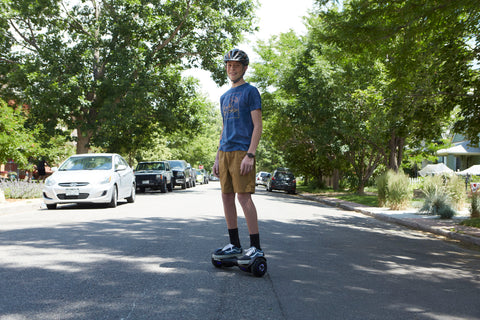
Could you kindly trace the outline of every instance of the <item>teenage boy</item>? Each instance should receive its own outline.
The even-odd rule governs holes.
[[[264,255],[260,245],[257,211],[251,196],[255,191],[255,155],[262,131],[262,122],[261,99],[258,89],[246,82],[243,77],[248,68],[249,58],[243,50],[233,49],[225,54],[224,61],[227,75],[231,82],[231,87],[220,99],[223,123],[219,146],[212,171],[220,180],[224,213],[230,240],[229,244],[222,248],[216,250],[212,256],[216,259],[237,257],[238,264],[248,264],[252,259]],[[250,248],[243,252],[240,242],[237,221],[237,210],[235,202],[236,196],[242,208],[247,224],[250,237]]]

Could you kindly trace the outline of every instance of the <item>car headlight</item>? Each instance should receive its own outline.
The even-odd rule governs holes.
[[[105,177],[102,181],[101,179],[100,184],[109,184],[111,181],[111,176],[109,176]]]
[[[157,180],[161,180],[162,179],[162,175],[161,174],[157,174],[156,177]]]
[[[45,186],[51,186],[55,185],[55,181],[51,178],[47,178],[45,181]]]

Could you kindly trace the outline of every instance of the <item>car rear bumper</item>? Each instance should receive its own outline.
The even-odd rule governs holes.
[[[280,184],[272,184],[271,187],[271,189],[279,190],[290,191],[295,191],[296,189],[296,185]]]

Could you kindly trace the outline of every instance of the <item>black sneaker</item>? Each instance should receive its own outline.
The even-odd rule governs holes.
[[[237,247],[232,244],[229,244],[224,247],[218,249],[213,253],[212,257],[215,259],[221,260],[222,259],[235,257],[239,257],[241,256],[243,252],[242,248]]]
[[[256,248],[256,247],[253,246],[246,250],[246,251],[245,255],[240,258],[238,258],[237,263],[242,265],[246,265],[250,263],[253,260],[258,257],[264,257],[264,252],[261,250]]]

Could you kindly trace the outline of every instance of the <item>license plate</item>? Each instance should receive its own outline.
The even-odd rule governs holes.
[[[149,180],[144,180],[143,179],[142,184],[149,184]]]
[[[79,189],[77,188],[67,188],[65,192],[66,196],[78,196],[79,194]]]

